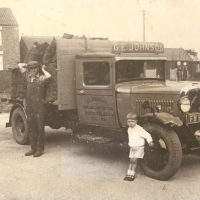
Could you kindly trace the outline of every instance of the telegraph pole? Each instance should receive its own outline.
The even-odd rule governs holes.
[[[145,10],[143,10],[143,40],[145,43]]]

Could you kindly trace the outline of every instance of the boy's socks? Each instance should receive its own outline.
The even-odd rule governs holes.
[[[135,176],[133,175],[135,175],[135,171],[131,170],[128,170],[127,173],[126,177],[123,179],[126,181],[134,181]]]
[[[129,175],[131,175],[132,170],[128,170],[127,173]]]
[[[129,175],[135,176],[133,175],[135,175],[135,171],[131,170],[130,171]]]
[[[129,175],[135,176],[133,175],[135,175],[135,171],[131,170],[128,170],[127,173]]]
[[[134,176],[135,175],[135,171],[131,170],[128,170],[127,173],[127,175],[130,175]]]

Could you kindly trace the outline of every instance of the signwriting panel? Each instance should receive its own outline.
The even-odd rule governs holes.
[[[162,43],[152,42],[115,42],[113,43],[113,47],[112,49],[113,53],[164,53],[164,45]]]
[[[86,95],[77,95],[77,99],[79,115],[81,122],[82,123],[100,125],[111,126],[115,126],[115,115],[113,103],[113,97],[111,96],[106,96]]]

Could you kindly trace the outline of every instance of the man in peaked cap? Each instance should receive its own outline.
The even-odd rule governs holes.
[[[45,86],[49,81],[51,77],[51,75],[45,70],[45,66],[43,64],[42,68],[39,63],[36,61],[32,61],[27,64],[23,63],[19,63],[18,66],[21,72],[26,79],[27,83],[26,100],[26,109],[28,125],[29,135],[30,144],[31,146],[31,150],[25,154],[25,156],[29,156],[33,155],[34,157],[38,157],[42,155],[44,148],[45,141],[44,126],[45,126],[44,121],[44,110],[45,90]]]

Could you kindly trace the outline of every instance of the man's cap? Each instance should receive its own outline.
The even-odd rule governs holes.
[[[18,63],[19,68],[20,67],[27,68],[27,63]]]
[[[27,65],[28,68],[40,67],[40,64],[36,61],[30,61]]]

